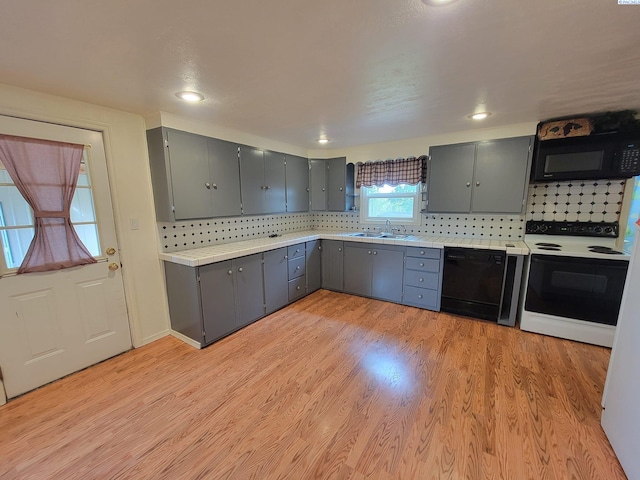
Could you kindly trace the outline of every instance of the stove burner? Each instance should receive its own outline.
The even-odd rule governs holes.
[[[556,247],[552,246],[541,246],[540,245],[539,250],[554,251],[561,251],[561,248]],[[538,245],[540,244],[535,244]]]
[[[602,254],[619,255],[623,253],[618,251],[611,249],[613,248],[602,246],[589,246],[588,248],[590,252]]]
[[[553,243],[539,242],[541,243],[537,243],[534,245],[541,247],[547,247],[559,249],[561,248],[561,245]]]

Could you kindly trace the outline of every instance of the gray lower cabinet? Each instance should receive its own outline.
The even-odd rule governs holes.
[[[404,279],[404,294],[403,303],[407,305],[438,311],[440,310],[443,258],[443,250],[432,248],[407,247],[406,252]]]
[[[306,283],[307,281],[306,290],[307,295],[321,288],[322,281],[321,258],[322,258],[321,251],[322,249],[321,240],[306,241]]]
[[[431,147],[428,170],[427,203],[427,211],[437,213],[491,213],[520,214],[525,206],[534,137],[528,136],[470,143],[438,146]]]
[[[289,302],[292,302],[302,297],[306,294],[306,247],[304,243],[288,246],[288,277],[289,285],[288,289],[289,293]]]
[[[288,304],[288,259],[286,246],[278,249],[264,252],[264,286],[266,314],[272,313]]]
[[[238,147],[233,143],[167,128],[161,127],[147,131],[147,136],[152,182],[157,220],[162,221],[170,221],[240,215],[240,180],[238,168]]]
[[[344,248],[345,252],[344,259],[344,292],[381,299],[398,303],[402,302],[404,263],[404,247],[399,247],[387,245],[363,244],[352,242],[346,242]]]
[[[322,250],[321,261],[321,284],[322,288],[341,292],[344,290],[344,242],[337,240],[322,240],[321,245]]]
[[[286,211],[285,166],[285,155],[248,146],[240,146],[239,154],[242,202],[242,214],[257,214],[278,213]]]
[[[197,267],[190,267],[165,261],[165,273],[172,329],[198,342],[202,345],[206,345],[251,323],[265,314],[264,306],[263,285],[262,253]]]
[[[309,209],[309,193],[310,189],[309,184],[310,177],[309,170],[309,162],[307,158],[289,155],[285,155],[286,197],[286,212],[307,212]]]

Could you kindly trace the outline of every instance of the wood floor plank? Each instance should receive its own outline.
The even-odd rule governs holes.
[[[600,402],[610,353],[608,349],[528,333],[480,321],[321,290],[200,351],[169,336],[31,392],[0,407],[0,479],[8,479],[343,479],[622,479],[626,478],[600,426]]]

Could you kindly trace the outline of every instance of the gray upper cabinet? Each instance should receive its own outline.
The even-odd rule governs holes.
[[[337,291],[343,291],[344,287],[344,242],[337,240],[322,240],[321,244],[322,250],[321,258],[322,288]]]
[[[482,142],[478,144],[476,154],[476,170],[474,178],[473,201],[473,211],[481,213],[488,212],[496,212],[517,214],[521,213],[526,203],[527,187],[533,147],[533,137],[517,137],[506,139]]]
[[[309,209],[309,193],[310,189],[309,184],[310,179],[309,168],[309,162],[307,158],[290,155],[285,155],[286,195],[286,212],[307,212]]]
[[[475,144],[464,144],[433,147],[430,148],[430,157],[428,169],[429,180],[427,189],[428,195],[427,211],[432,212],[468,212],[471,204],[471,196],[475,157]]]
[[[173,221],[221,216],[240,215],[240,185],[237,146],[232,143],[162,127],[147,131],[147,135],[150,163],[157,219],[161,221]]]
[[[347,165],[345,156],[331,159],[314,159],[310,160],[310,173],[311,211],[346,211],[351,210],[353,205],[354,183],[354,164]]]
[[[311,195],[310,207],[311,211],[327,211],[327,165],[325,160],[321,159],[312,159],[309,161],[310,167],[309,171],[310,183],[310,197]]]
[[[479,142],[431,147],[428,171],[428,198],[427,211],[437,213],[506,213],[519,214],[524,210],[534,137],[527,136]]]
[[[284,154],[277,153],[246,146],[241,146],[239,151],[242,201],[242,214],[258,214],[279,213],[285,211],[285,163]]]

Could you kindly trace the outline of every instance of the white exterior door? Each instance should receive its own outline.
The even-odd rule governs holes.
[[[102,133],[93,131],[9,117],[0,116],[0,133],[67,142],[85,145],[85,172],[79,180],[74,201],[87,207],[89,211],[76,209],[72,206],[72,221],[79,235],[99,263],[49,272],[16,275],[10,264],[11,256],[6,244],[12,240],[19,244],[21,235],[30,235],[29,228],[10,228],[6,205],[0,230],[5,251],[0,256],[0,361],[7,397],[11,398],[132,348],[119,258]],[[8,203],[14,193],[4,191]]]

